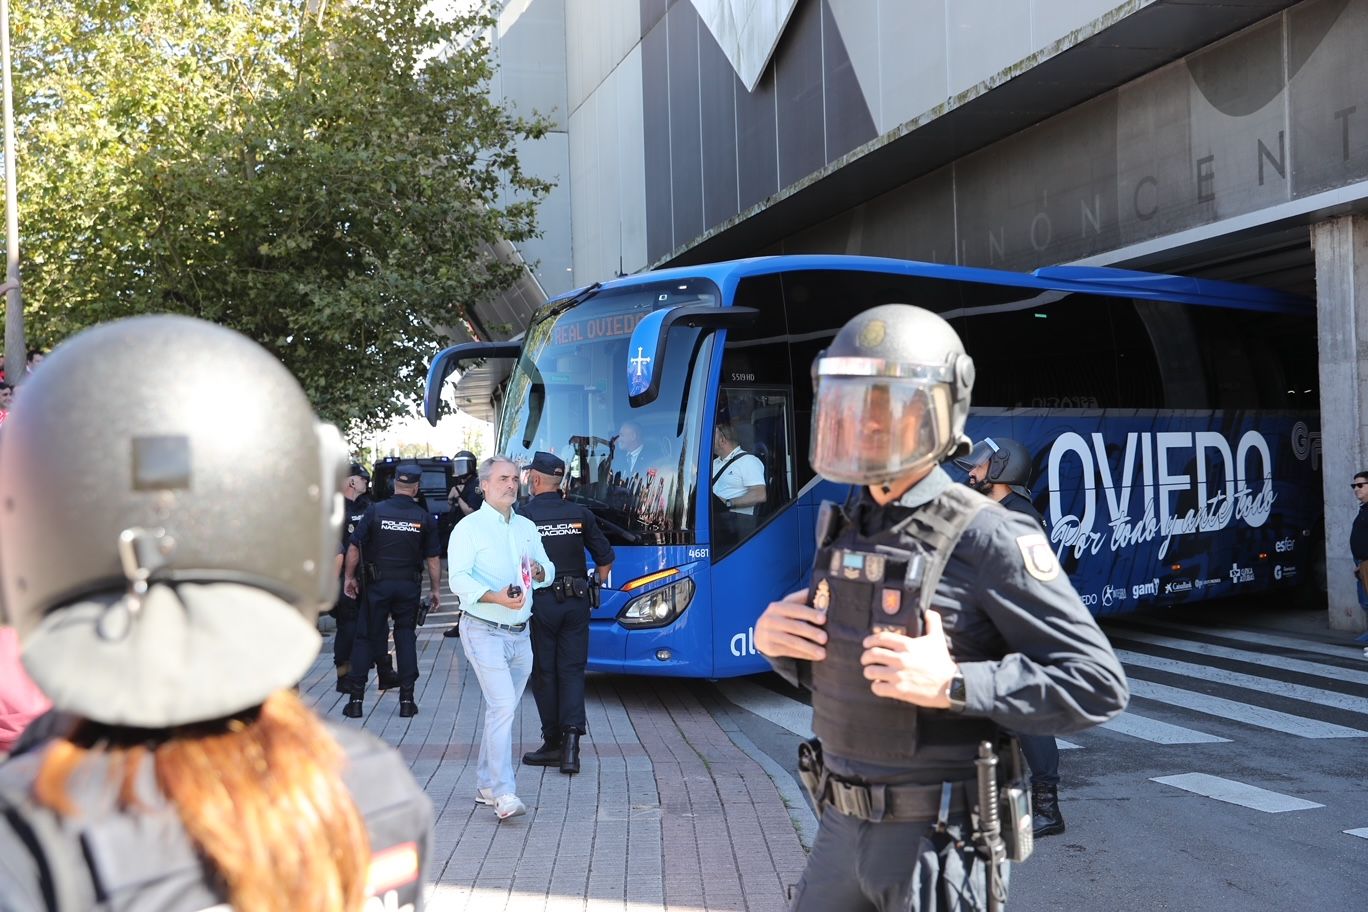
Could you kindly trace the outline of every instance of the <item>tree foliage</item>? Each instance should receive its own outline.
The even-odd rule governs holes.
[[[515,142],[542,135],[544,124],[512,117],[488,97],[487,11],[442,21],[426,12],[423,0],[45,0],[20,6],[13,19],[24,294],[29,337],[42,346],[99,321],[146,312],[184,312],[230,326],[261,342],[295,372],[321,414],[355,433],[407,409],[440,342],[435,327],[456,325],[470,306],[512,283],[519,269],[492,259],[487,246],[498,238],[522,241],[535,234],[535,205],[547,186],[521,172]]]

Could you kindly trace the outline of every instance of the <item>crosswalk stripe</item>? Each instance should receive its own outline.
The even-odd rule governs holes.
[[[1361,838],[1368,839],[1368,827],[1363,828],[1349,829],[1342,831],[1343,833]]]
[[[1111,731],[1159,744],[1223,743],[1231,740],[1131,713],[1124,713],[1099,726]]]
[[[1236,781],[1201,773],[1189,773],[1178,775],[1152,778],[1153,781],[1217,800],[1269,813],[1279,813],[1324,807],[1324,805],[1260,788]]]
[[[1346,659],[1363,659],[1362,646],[1329,644],[1292,637],[1225,627],[1199,627],[1145,618],[1144,624],[1189,633],[1199,633],[1237,641],[1271,646]]]
[[[1368,737],[1368,732],[1277,711],[1156,683],[1130,678],[1130,690],[1132,695],[1222,718],[1309,739],[1346,738]]]
[[[1266,653],[1231,648],[1202,642],[1129,630],[1123,631],[1115,630],[1113,639],[1134,641],[1207,656],[1236,660],[1313,676],[1322,677],[1353,683],[1368,685],[1368,671],[1362,671]]]
[[[1114,651],[1123,664],[1197,678],[1204,681],[1250,689],[1269,694],[1362,714],[1368,714],[1368,699],[1351,695],[1234,671],[1120,649]]]
[[[748,681],[735,679],[718,682],[717,687],[724,697],[734,704],[774,723],[805,739],[812,737],[812,709],[807,705]]]

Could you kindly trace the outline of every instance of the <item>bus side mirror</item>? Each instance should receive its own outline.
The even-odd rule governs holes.
[[[424,394],[423,415],[432,426],[437,424],[441,390],[446,380],[454,374],[459,382],[460,372],[465,364],[492,358],[517,358],[521,351],[521,342],[471,342],[448,347],[440,352],[433,360],[428,373]]]
[[[720,308],[713,305],[693,304],[654,311],[639,322],[633,331],[628,349],[627,368],[629,403],[632,408],[644,406],[657,398],[663,369],[667,337],[674,326],[702,328],[710,332],[722,329],[737,328],[750,325],[759,317],[759,310],[747,307]]]

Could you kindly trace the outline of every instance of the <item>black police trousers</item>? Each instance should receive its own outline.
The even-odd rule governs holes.
[[[365,592],[366,609],[359,613],[351,659],[351,667],[348,677],[354,695],[364,691],[371,665],[386,652],[383,638],[387,620],[392,617],[398,679],[401,688],[412,688],[418,677],[416,654],[416,617],[419,606],[421,586],[418,581],[382,580],[369,583]],[[379,643],[374,642],[378,633]]]
[[[332,614],[337,625],[334,637],[334,664],[339,666],[352,660],[355,636],[361,624],[360,617],[363,608],[364,594],[361,600],[353,599],[340,592]],[[372,665],[388,655],[389,626],[388,616],[382,615],[365,624],[370,642],[370,654]]]
[[[1017,733],[1016,737],[1020,745],[1022,754],[1030,770],[1030,780],[1033,785],[1045,785],[1057,787],[1059,783],[1059,753],[1057,743],[1053,736],[1045,735],[1025,735]]]
[[[806,867],[793,897],[792,912],[980,912],[987,909],[987,864],[969,843],[972,827],[966,814],[951,815],[946,833],[936,833],[934,821],[868,821],[845,815],[829,805],[821,814],[819,830]],[[1003,869],[1004,887],[1008,873],[1005,863]]]
[[[544,738],[557,741],[565,729],[570,728],[582,734],[586,733],[585,674],[588,650],[590,606],[586,598],[570,598],[558,603],[549,588],[534,590],[530,634],[533,662],[531,684],[540,719]]]

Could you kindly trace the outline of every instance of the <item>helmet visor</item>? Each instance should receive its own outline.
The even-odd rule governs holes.
[[[943,455],[950,437],[950,395],[943,383],[901,378],[821,376],[817,388],[811,447],[813,469],[823,477],[835,481],[856,484],[874,484],[890,481],[916,469],[934,464]]]
[[[954,460],[955,465],[966,471],[971,471],[975,468],[989,461],[999,449],[991,437],[976,442],[968,455]]]

